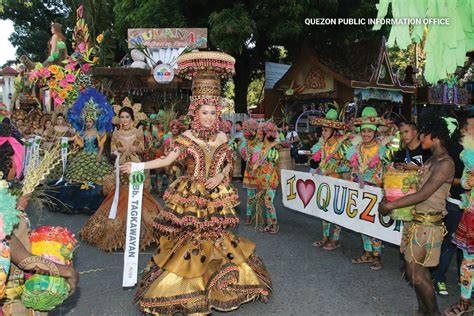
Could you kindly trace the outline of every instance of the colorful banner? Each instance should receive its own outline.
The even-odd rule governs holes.
[[[133,48],[143,46],[150,48],[207,48],[207,28],[141,28],[139,29],[128,29],[128,47]]]
[[[281,181],[284,205],[289,208],[310,215],[315,216],[349,229],[358,232],[398,245],[400,244],[403,224],[401,221],[395,221],[387,216],[381,216],[378,212],[378,205],[383,197],[382,190],[376,187],[365,185],[362,190],[357,183],[325,176],[314,176],[309,173],[287,170],[281,170]]]
[[[123,287],[132,287],[136,285],[137,281],[138,268],[139,248],[141,221],[142,202],[143,194],[143,187],[145,179],[144,168],[144,163],[132,163],[131,166],[128,201],[127,224],[126,239],[124,255]]]

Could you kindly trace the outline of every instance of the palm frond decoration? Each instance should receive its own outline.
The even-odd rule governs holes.
[[[44,156],[38,166],[34,169],[29,170],[23,181],[22,195],[27,195],[33,193],[36,187],[42,183],[46,179],[48,175],[61,161],[61,144],[57,143],[49,150],[44,152]]]

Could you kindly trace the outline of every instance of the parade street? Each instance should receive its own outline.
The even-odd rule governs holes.
[[[240,216],[241,223],[235,232],[250,239],[256,243],[256,252],[263,260],[271,274],[273,285],[273,294],[267,304],[261,303],[248,304],[236,311],[234,315],[410,315],[417,307],[416,298],[412,289],[405,283],[400,271],[402,263],[397,247],[386,244],[383,253],[383,269],[376,271],[371,270],[367,264],[353,265],[350,260],[362,254],[362,243],[359,234],[343,230],[341,241],[342,247],[331,252],[311,246],[313,242],[322,236],[322,228],[320,220],[285,208],[281,203],[281,191],[277,195],[275,200],[281,230],[277,235],[256,232],[254,228],[244,226],[246,194],[239,183],[235,183],[241,197],[241,203],[237,210]],[[92,246],[86,245],[78,236],[79,246],[74,255],[74,266],[80,273],[80,282],[75,294],[49,315],[139,315],[138,309],[132,302],[135,288],[128,290],[122,288],[123,252],[105,253]],[[33,227],[44,225],[59,225],[71,229],[76,235],[89,216],[83,215],[70,215],[45,211],[41,212],[37,220],[30,209]],[[448,275],[448,288],[450,295],[446,298],[438,298],[438,305],[443,309],[455,302],[459,297],[454,260]],[[140,272],[155,251],[153,247],[140,254]]]

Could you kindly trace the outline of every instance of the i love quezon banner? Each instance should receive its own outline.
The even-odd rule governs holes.
[[[388,216],[383,216],[378,213],[378,205],[383,198],[383,194],[380,188],[366,185],[361,189],[357,183],[330,177],[315,175],[309,173],[282,169],[281,174],[281,181],[284,206],[306,214],[318,217],[346,228],[361,233],[398,245],[400,244],[403,222],[398,220],[394,221]]]

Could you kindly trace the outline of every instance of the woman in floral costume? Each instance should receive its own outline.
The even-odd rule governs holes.
[[[330,109],[326,114],[324,118],[317,118],[312,121],[312,125],[322,126],[322,135],[318,143],[315,144],[311,150],[312,159],[319,165],[313,174],[333,177],[341,179],[343,173],[349,171],[344,162],[345,158],[344,153],[350,145],[350,141],[348,141],[347,136],[338,133],[346,128],[345,124],[337,120],[338,114],[335,109]],[[332,237],[330,237],[331,223],[322,219],[323,233],[323,239],[314,242],[313,246],[318,247],[322,247],[326,250],[330,251],[340,247],[339,240],[341,229],[339,225],[334,225],[334,229]]]
[[[361,140],[354,139],[351,146],[346,153],[346,157],[351,173],[351,180],[358,183],[362,189],[365,185],[370,185],[378,187],[382,187],[382,182],[384,167],[391,162],[392,151],[387,148],[386,143],[377,141],[376,134],[381,127],[391,124],[382,118],[378,117],[376,110],[372,107],[366,107],[362,112],[362,116],[356,119],[354,123],[361,136]],[[360,257],[352,260],[353,264],[370,263],[373,270],[378,270],[382,268],[381,254],[382,248],[382,241],[378,239],[362,234],[362,238],[364,249],[364,254]]]
[[[212,75],[209,70],[204,74],[194,72],[193,93],[189,111],[193,118],[191,129],[186,131],[174,141],[173,149],[165,158],[145,162],[144,169],[163,168],[178,160],[184,162],[188,172],[171,184],[164,195],[165,207],[160,213],[160,219],[156,221],[155,228],[159,234],[164,234],[160,239],[159,248],[144,271],[135,300],[142,312],[152,314],[209,314],[214,309],[221,311],[229,311],[237,309],[241,304],[255,300],[267,301],[271,291],[271,279],[261,259],[254,254],[255,244],[244,238],[233,234],[228,229],[237,225],[239,220],[234,208],[239,202],[236,190],[231,186],[229,174],[232,165],[231,154],[226,135],[219,131],[220,103],[220,81],[216,74]],[[211,52],[200,52],[181,55],[177,61],[179,70],[185,73],[210,62],[207,55],[227,61],[226,69],[233,68],[234,60],[226,54]],[[125,164],[120,169],[129,174],[132,164]]]
[[[262,144],[262,149],[259,153],[259,155],[254,164],[257,189],[262,196],[267,224],[262,230],[273,234],[277,234],[279,230],[276,211],[274,204],[274,200],[279,184],[279,173],[277,167],[277,163],[279,159],[279,152],[275,146],[279,144],[277,141],[278,133],[276,125],[272,122],[266,122],[259,125],[258,136]]]
[[[257,133],[259,125],[257,121],[253,119],[243,122],[244,138],[240,143],[239,150],[241,156],[246,162],[246,167],[244,173],[243,187],[247,189],[247,195],[246,218],[245,224],[249,226],[255,213],[256,193],[256,176],[255,172],[257,168],[255,165],[258,155],[262,148],[261,141],[257,138]]]

